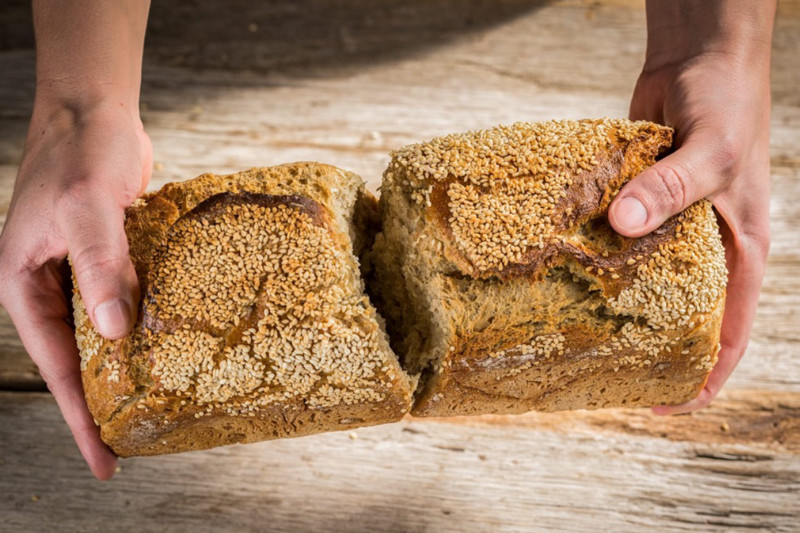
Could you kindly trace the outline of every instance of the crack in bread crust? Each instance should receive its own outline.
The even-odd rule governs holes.
[[[227,192],[216,194],[204,200],[185,214],[181,215],[182,219],[200,218],[212,219],[218,217],[231,206],[244,204],[255,205],[268,208],[282,205],[309,216],[311,223],[318,226],[325,226],[330,223],[328,214],[321,204],[307,197],[299,195],[278,195],[259,193],[244,192],[235,193]]]
[[[327,228],[330,222],[328,214],[319,203],[301,195],[278,195],[244,192],[235,193],[223,192],[212,196],[204,200],[182,215],[170,225],[164,237],[167,239],[170,233],[178,224],[205,221],[213,223],[233,206],[247,205],[268,208],[283,206],[292,210],[298,214],[307,216],[309,223],[322,228]],[[259,311],[253,306],[247,316],[240,318],[240,325],[222,330],[216,328],[206,321],[184,317],[166,326],[158,313],[149,312],[155,303],[155,297],[160,290],[155,287],[150,291],[151,276],[147,275],[142,278],[141,287],[142,296],[140,300],[139,311],[143,328],[153,333],[177,329],[185,323],[196,329],[211,330],[217,336],[226,337],[226,346],[230,345],[228,339],[233,337],[235,331],[241,332],[246,324],[252,322],[252,316]],[[158,264],[162,259],[157,255],[165,253],[163,241],[158,247],[152,260],[148,265],[148,275],[152,264]],[[259,292],[263,291],[263,281],[269,274],[264,274],[258,283]],[[263,295],[255,294],[253,300],[253,305]]]

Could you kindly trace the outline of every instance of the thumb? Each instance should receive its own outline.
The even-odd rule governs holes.
[[[97,331],[106,338],[117,339],[126,335],[132,327],[138,302],[138,282],[135,270],[129,256],[127,237],[124,228],[124,211],[116,202],[100,198],[83,198],[80,205],[68,210],[69,214],[61,224],[78,286],[88,314]]]
[[[670,217],[680,212],[693,203],[714,193],[716,189],[718,171],[712,163],[707,144],[697,140],[687,140],[686,144],[675,152],[641,173],[625,185],[611,204],[608,216],[612,227],[619,233],[628,237],[638,237],[649,233],[656,229]]]

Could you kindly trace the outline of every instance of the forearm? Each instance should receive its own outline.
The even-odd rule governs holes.
[[[759,62],[761,67],[768,69],[773,25],[776,11],[776,0],[646,0],[648,38],[645,68],[650,70],[685,61],[689,58],[704,54],[723,54],[749,62]]]
[[[119,106],[137,114],[141,75],[143,43],[150,2],[146,0],[32,0],[37,49],[37,81],[36,98],[38,106],[55,104],[67,109],[84,109],[102,103]]]

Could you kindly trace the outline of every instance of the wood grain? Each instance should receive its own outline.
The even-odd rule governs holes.
[[[166,457],[126,460],[114,481],[101,485],[90,477],[49,394],[37,392],[0,392],[0,531],[203,531],[211,529],[253,531],[661,531],[800,531],[800,251],[796,239],[800,220],[800,68],[800,1],[782,0],[773,45],[772,184],[771,218],[773,241],[750,347],[722,395],[709,409],[687,416],[659,419],[643,409],[431,420],[405,420],[398,424],[341,433]],[[390,150],[440,134],[516,121],[624,115],[644,54],[645,32],[642,0],[567,0],[550,2],[467,0],[283,0],[255,3],[244,0],[154,3],[145,53],[141,114],[155,145],[156,168],[149,190],[208,171],[227,172],[297,160],[318,160],[354,170],[376,190]],[[31,111],[35,80],[28,0],[5,0],[0,12],[0,228],[5,220]],[[44,390],[6,313],[0,308],[0,390]]]
[[[3,444],[0,485],[4,516],[1,531],[107,531],[111,524],[116,531],[317,531],[340,532],[592,531],[601,526],[603,531],[796,531],[800,483],[800,467],[795,440],[792,450],[757,432],[729,441],[664,438],[649,432],[619,431],[616,423],[625,416],[619,410],[593,414],[571,413],[543,415],[554,420],[542,423],[542,415],[524,415],[509,423],[497,423],[497,417],[473,419],[466,425],[448,420],[416,419],[374,428],[154,458],[137,458],[121,461],[121,471],[110,483],[95,482],[84,466],[50,396],[38,393],[0,393],[0,440]],[[709,416],[747,415],[733,399],[722,401]],[[762,394],[746,398],[753,417],[761,417]],[[795,415],[800,403],[796,395],[786,399]],[[633,420],[644,421],[649,415],[639,413]]]

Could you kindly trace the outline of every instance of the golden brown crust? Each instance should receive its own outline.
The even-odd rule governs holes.
[[[590,168],[580,168],[578,172],[567,169],[565,179],[561,180],[563,196],[555,198],[544,196],[552,205],[546,216],[552,219],[552,229],[541,247],[531,245],[522,253],[519,261],[482,268],[471,262],[457,242],[453,232],[454,217],[451,208],[453,201],[448,196],[451,185],[469,183],[470,177],[457,178],[450,176],[442,180],[430,180],[430,205],[426,211],[429,218],[438,226],[438,233],[447,237],[445,254],[458,265],[463,274],[479,278],[497,277],[507,279],[516,276],[537,278],[542,270],[549,267],[548,259],[560,253],[582,254],[582,251],[564,239],[588,221],[604,216],[613,198],[624,183],[652,164],[657,156],[670,147],[672,139],[672,130],[651,124],[620,137],[612,136],[604,151],[597,151],[593,156],[597,164]],[[619,247],[649,249],[665,240],[662,236],[655,233],[636,241],[619,241]],[[501,180],[478,187],[483,195],[491,196],[493,187]],[[613,263],[599,258],[600,250],[591,259],[592,264]],[[625,257],[628,251],[623,249],[618,257]],[[521,181],[523,174],[508,181]],[[662,228],[659,234],[665,233],[666,229]]]
[[[410,408],[411,384],[391,352],[375,312],[364,295],[350,236],[361,232],[351,227],[363,205],[368,205],[360,178],[350,173],[317,163],[299,163],[221,176],[206,174],[186,182],[169,184],[137,201],[127,212],[126,226],[132,259],[140,281],[141,295],[137,321],[131,334],[118,341],[105,341],[91,327],[77,289],[74,295],[77,337],[83,360],[83,380],[88,404],[106,442],[121,456],[169,453],[286,436],[295,436],[397,420]]]
[[[533,410],[542,411],[669,405],[686,402],[697,396],[704,386],[719,347],[719,335],[724,307],[724,297],[706,322],[659,354],[657,361],[644,365],[636,348],[627,345],[614,353],[616,360],[637,359],[636,365],[609,363],[608,358],[598,357],[597,349],[608,345],[606,336],[598,337],[596,330],[578,327],[564,333],[564,352],[559,354],[525,353],[502,357],[492,356],[474,346],[457,348],[442,374],[431,375],[416,399],[412,412],[414,416],[440,416],[509,413],[521,413]],[[704,364],[700,359],[711,354],[715,356]],[[491,337],[483,342],[492,343]]]
[[[387,324],[400,357],[414,371],[427,368],[411,414],[430,416],[681,403],[699,393],[716,358],[724,299],[724,254],[710,203],[701,201],[641,239],[627,239],[614,232],[606,218],[608,206],[624,184],[654,162],[671,144],[672,130],[651,123],[604,119],[515,125],[444,137],[398,150],[388,168],[382,189],[383,229],[369,258],[375,272],[369,283],[383,314],[394,319]]]

